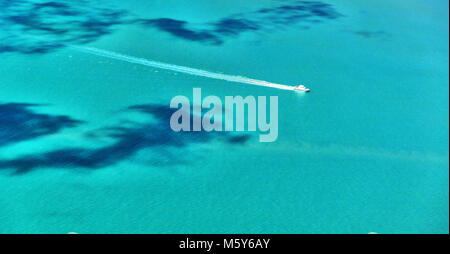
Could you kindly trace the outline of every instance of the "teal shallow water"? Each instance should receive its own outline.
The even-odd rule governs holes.
[[[154,20],[145,26],[125,22],[112,26],[109,33],[99,33],[89,46],[160,61],[213,71],[245,76],[290,85],[305,82],[313,91],[303,96],[286,91],[236,84],[159,70],[82,53],[62,46],[48,52],[32,54],[22,52],[24,48],[35,49],[36,43],[13,44],[1,54],[0,77],[0,122],[4,137],[0,135],[0,233],[64,233],[73,231],[81,233],[369,233],[448,233],[449,196],[448,41],[448,4],[441,1],[409,1],[405,4],[386,1],[367,1],[358,4],[348,1],[333,1],[327,14],[340,13],[332,19],[319,12],[312,22],[290,17],[292,11],[276,13],[271,22],[262,22],[257,10],[300,5],[294,1],[229,1],[219,4],[201,0],[187,3],[180,1],[109,1],[108,8],[129,11],[128,21],[136,17]],[[182,146],[174,141],[164,122],[147,123],[148,115],[125,109],[133,105],[150,104],[168,108],[170,99],[177,95],[192,96],[192,87],[201,87],[203,96],[250,95],[279,95],[279,137],[275,143],[259,143],[254,134],[244,143],[227,142],[227,137],[213,135],[181,137]],[[260,27],[251,29],[235,25],[225,26],[234,33],[204,33],[212,30],[211,24],[227,17],[257,21]],[[184,29],[172,21],[169,26],[159,26],[153,21],[161,18],[186,22]],[[105,127],[128,127],[119,137],[109,136]],[[10,107],[8,103],[34,103],[43,105],[31,107]],[[60,115],[83,121],[72,125]],[[49,136],[34,132],[38,127],[50,131]],[[72,8],[92,9],[92,4],[81,4]],[[20,113],[22,120],[11,120]],[[280,18],[290,16],[286,24]],[[2,34],[12,34],[3,29]]]

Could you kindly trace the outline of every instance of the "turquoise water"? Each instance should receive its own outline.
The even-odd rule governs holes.
[[[347,1],[309,2],[260,0],[246,1],[110,1],[31,1],[0,1],[0,40],[0,233],[248,233],[449,233],[449,148],[448,1]],[[279,96],[279,136],[275,143],[259,143],[256,133],[208,133],[176,135],[169,129],[167,115],[171,98],[177,95],[192,97],[192,87],[201,87],[203,95]],[[212,71],[292,85],[303,82],[312,89],[311,93],[303,95],[281,90],[234,83],[160,70],[88,54],[75,50],[67,45],[88,46],[148,59]]]

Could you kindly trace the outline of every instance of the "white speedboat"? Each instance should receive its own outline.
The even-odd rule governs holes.
[[[311,90],[303,85],[296,85],[298,86],[294,86],[293,89],[295,91],[304,92],[308,92]]]

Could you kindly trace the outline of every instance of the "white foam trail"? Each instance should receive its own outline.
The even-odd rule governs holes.
[[[100,49],[91,47],[71,46],[71,48],[87,53],[131,63],[143,65],[151,67],[183,73],[198,76],[240,83],[274,88],[286,90],[293,90],[292,86],[285,85],[259,80],[249,78],[240,76],[231,75],[216,73],[199,69],[181,66],[159,62],[142,58],[135,57]]]

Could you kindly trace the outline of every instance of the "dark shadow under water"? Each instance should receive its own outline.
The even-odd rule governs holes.
[[[11,103],[7,103],[5,104],[0,104],[0,147],[14,143],[34,139],[42,136],[54,134],[66,128],[75,127],[83,122],[73,119],[71,117],[64,115],[52,115],[33,112],[32,108],[40,106],[35,104]]]
[[[126,10],[103,6],[98,6],[92,2],[84,0],[58,0],[37,2],[28,0],[0,0],[0,52],[14,52],[24,54],[40,54],[47,53],[71,44],[84,44],[93,42],[113,32],[121,25],[138,25],[142,27],[159,30],[180,39],[202,43],[209,45],[222,45],[226,40],[247,32],[268,31],[272,32],[290,26],[295,26],[299,29],[305,29],[315,24],[339,18],[343,15],[338,13],[331,4],[315,1],[286,1],[271,8],[262,8],[251,12],[239,13],[200,24],[193,24],[186,20],[178,20],[165,17],[151,18],[137,17]]]
[[[145,149],[150,149],[154,152],[163,151],[162,155],[169,157],[166,163],[178,163],[184,159],[171,159],[176,157],[166,148],[173,148],[178,157],[184,157],[183,149],[192,144],[215,142],[223,142],[235,145],[244,145],[251,137],[247,135],[233,135],[223,132],[207,132],[203,131],[197,132],[175,132],[170,127],[170,117],[175,110],[161,104],[148,104],[146,105],[138,105],[129,107],[126,111],[137,112],[150,116],[152,120],[142,123],[128,121],[124,124],[107,127],[90,132],[85,136],[100,136],[112,139],[111,144],[97,148],[83,147],[68,147],[44,152],[32,153],[12,159],[0,159],[0,169],[13,169],[15,174],[23,174],[39,168],[54,168],[59,169],[66,168],[101,169],[125,161]],[[5,145],[35,138],[47,134],[54,134],[65,127],[71,127],[81,122],[73,120],[66,116],[54,116],[37,114],[28,109],[29,104],[5,104],[0,106],[0,120],[2,130],[6,130],[0,141]],[[7,119],[14,119],[12,122]]]

